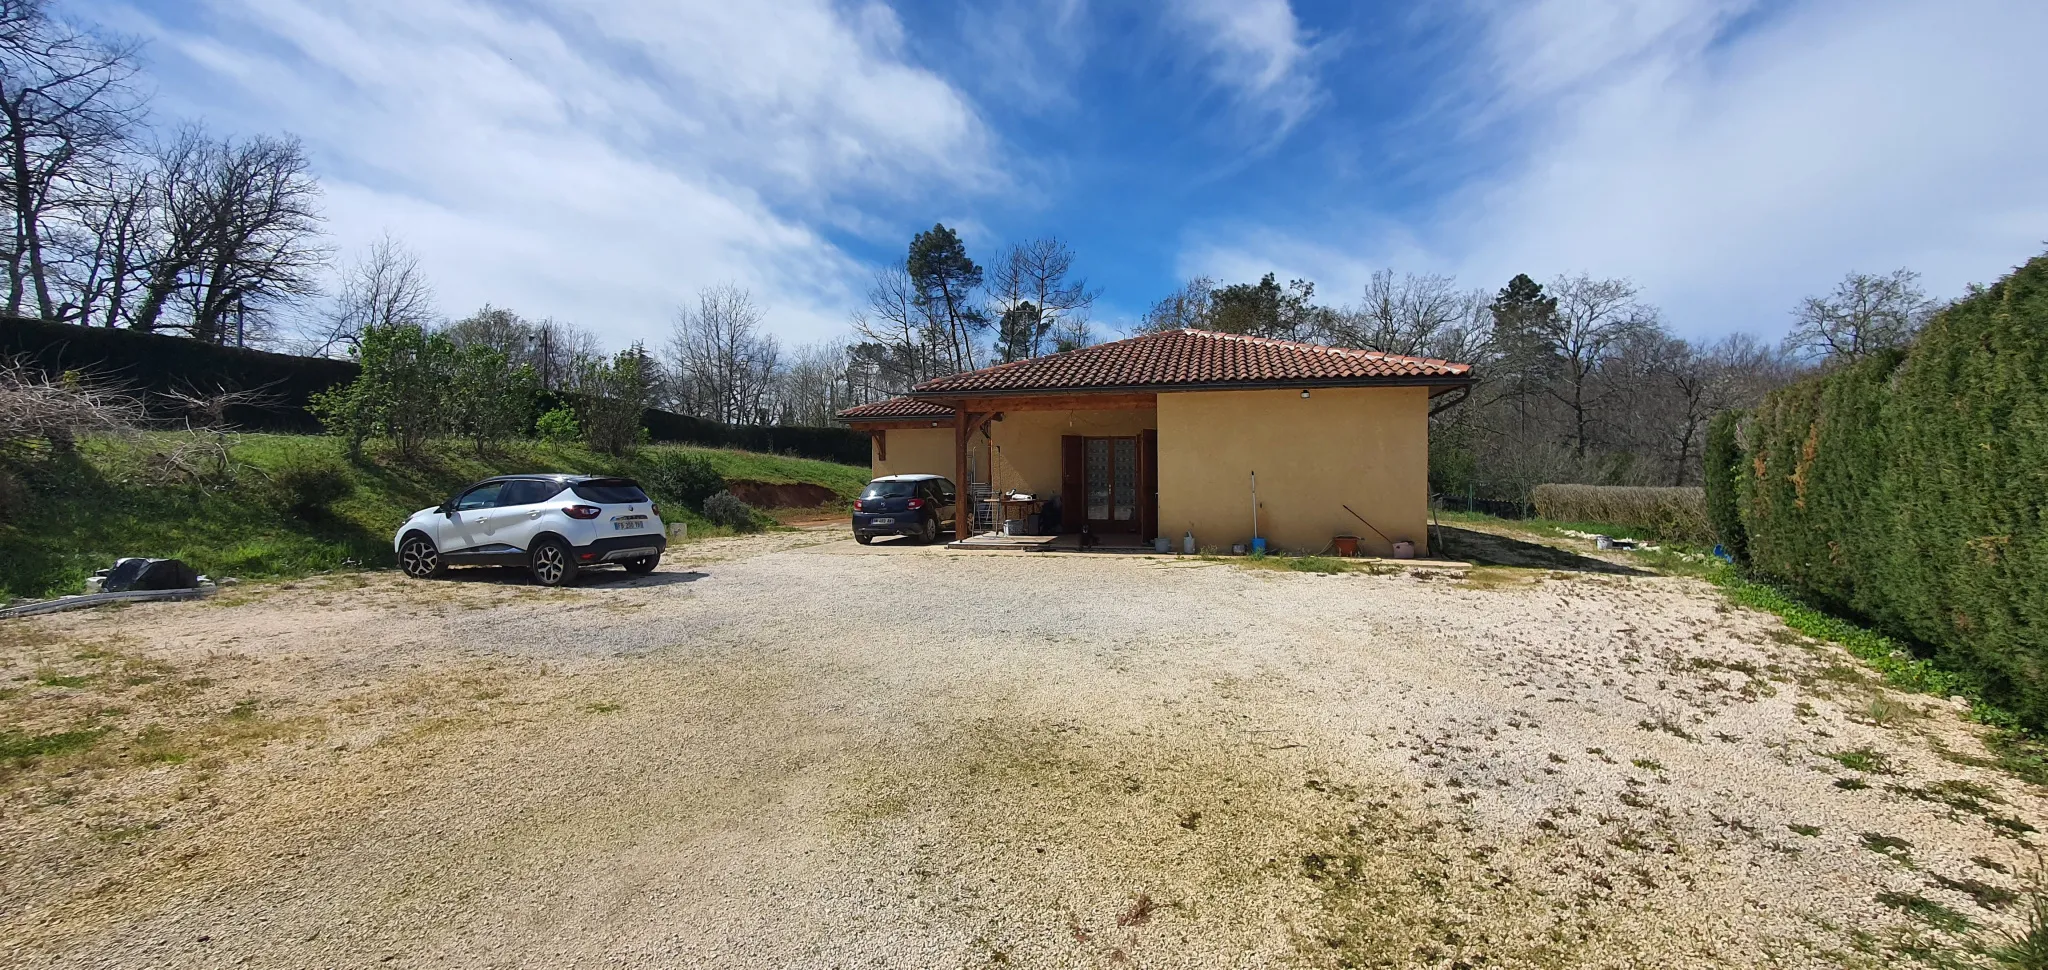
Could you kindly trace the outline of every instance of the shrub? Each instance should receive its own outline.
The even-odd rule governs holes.
[[[1740,511],[1756,571],[1829,608],[1858,616],[1897,639],[1933,647],[1936,662],[1982,679],[1986,698],[2037,726],[2048,722],[2048,491],[2048,256],[2033,259],[1990,288],[1981,288],[1938,313],[1907,352],[1888,352],[1773,393],[1755,410],[1741,482]]]
[[[355,485],[347,467],[340,461],[322,456],[302,456],[290,457],[269,471],[268,496],[273,505],[301,516],[324,515],[335,502],[354,492]]]
[[[645,411],[653,396],[654,370],[652,360],[636,345],[609,360],[593,359],[582,363],[577,376],[577,387],[584,401],[583,429],[585,441],[592,450],[617,456],[625,454],[648,438],[643,425]]]
[[[1557,521],[1609,523],[1639,529],[1658,538],[1683,541],[1708,541],[1713,533],[1708,524],[1704,491],[1697,487],[1655,487],[1546,484],[1537,486],[1531,494],[1539,516]]]
[[[1725,411],[1715,415],[1709,422],[1703,456],[1703,474],[1706,515],[1714,537],[1733,561],[1739,565],[1747,565],[1746,537],[1739,513],[1738,481],[1742,459],[1738,432],[1742,414],[1736,411]]]
[[[536,422],[536,431],[542,440],[557,443],[572,443],[580,439],[582,432],[574,409],[566,405],[560,405],[544,413]]]
[[[702,513],[706,519],[714,524],[726,526],[741,532],[755,531],[758,527],[755,510],[728,491],[721,491],[704,500]]]
[[[641,484],[659,497],[680,502],[692,508],[702,510],[708,498],[727,489],[726,483],[707,458],[701,455],[677,451],[651,451],[641,456],[636,465],[637,477]]]

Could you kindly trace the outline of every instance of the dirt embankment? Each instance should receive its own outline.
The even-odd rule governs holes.
[[[771,483],[741,479],[727,480],[727,488],[738,498],[750,505],[759,508],[812,508],[825,506],[838,502],[838,496],[832,489],[813,483]]]

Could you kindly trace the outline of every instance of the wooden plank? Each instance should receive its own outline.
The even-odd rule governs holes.
[[[956,410],[954,423],[956,455],[954,485],[956,490],[954,531],[956,541],[972,536],[970,529],[972,514],[968,475],[968,450],[970,421],[972,416],[965,410]]]

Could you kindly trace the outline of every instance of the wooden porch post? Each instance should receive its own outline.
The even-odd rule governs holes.
[[[970,524],[973,520],[971,505],[972,501],[968,480],[968,455],[969,433],[971,427],[970,416],[964,407],[956,407],[954,424],[956,457],[954,482],[956,489],[955,518],[954,523],[955,541],[964,541],[970,537]]]

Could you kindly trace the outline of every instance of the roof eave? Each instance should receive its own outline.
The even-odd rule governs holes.
[[[1023,397],[1088,394],[1166,393],[1192,391],[1292,389],[1310,389],[1324,387],[1403,387],[1424,386],[1449,390],[1474,384],[1477,377],[1468,374],[1451,376],[1380,378],[1316,378],[1249,381],[1219,381],[1201,382],[1070,386],[1022,389],[913,390],[904,395],[911,398],[939,402],[972,398],[997,397]]]

